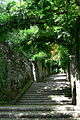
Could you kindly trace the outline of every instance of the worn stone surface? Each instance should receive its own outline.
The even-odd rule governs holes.
[[[46,77],[52,74],[52,67],[50,66],[44,66],[41,61],[36,61],[34,64],[36,69],[35,72],[36,70],[36,75],[37,81],[41,81]]]
[[[29,83],[29,81],[33,81],[33,77],[35,81],[42,81],[45,77],[50,75],[52,72],[52,68],[51,68],[47,66],[43,66],[42,62],[40,61],[34,61],[32,65],[32,61],[30,61],[21,53],[17,51],[12,49],[12,47],[6,43],[4,42],[5,43],[0,43],[0,87],[2,91],[0,93],[2,97],[1,96],[0,100],[4,98],[5,98],[6,101],[9,96],[11,100],[12,99],[16,96],[16,94],[21,90],[25,84]]]
[[[66,75],[62,75],[58,74],[59,75],[52,75],[44,80],[46,81],[42,83],[37,83],[35,82],[30,88],[22,97],[16,105],[5,106],[1,106],[0,109],[0,120],[10,120],[8,119],[15,120],[79,120],[80,116],[80,108],[73,105],[71,105],[71,98],[69,92],[70,94],[70,85],[69,81],[66,80]],[[20,105],[21,101],[25,101],[24,104]],[[52,104],[48,103],[49,100],[50,102],[54,101],[54,103]],[[35,100],[36,106],[34,103]],[[31,104],[26,104],[26,103],[30,103]],[[70,101],[70,106],[69,104]],[[39,104],[42,103],[44,104]]]
[[[10,46],[4,43],[5,44],[1,43],[3,44],[0,44],[0,86],[2,90],[3,93],[2,94],[2,96],[4,96],[3,94],[5,94],[5,98],[6,100],[8,95],[9,98],[9,95],[12,100],[17,93],[18,92],[19,92],[21,88],[31,80],[33,80],[32,72],[31,63],[20,53],[11,49]]]
[[[62,75],[53,75],[49,77],[44,81],[46,82],[38,83],[33,83],[33,84],[29,90],[24,94],[17,104],[20,105],[64,105],[68,104],[68,105],[72,104],[72,100],[69,95],[71,94],[70,91],[70,83],[66,80],[66,76],[64,75],[60,76]]]

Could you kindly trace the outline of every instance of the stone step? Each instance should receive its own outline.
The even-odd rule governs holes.
[[[67,118],[69,119],[65,118],[53,118],[55,119],[51,118],[26,118],[28,119],[24,118],[18,118],[20,119],[16,118],[1,118],[0,120],[80,120],[80,118]]]
[[[64,85],[70,86],[68,85],[70,85],[69,82],[66,82],[62,81],[64,82],[60,81],[55,82],[57,81],[52,82],[50,81],[48,82],[43,84],[41,83],[37,83],[32,85],[31,87],[38,87],[36,88],[40,87],[51,86],[49,87],[53,86],[52,87],[54,86],[54,88],[56,84],[58,87],[59,84]],[[63,85],[63,87],[64,87],[64,86]]]
[[[49,94],[51,95],[43,94],[29,94],[31,93],[27,94],[27,93],[23,95],[22,98],[24,97],[27,98],[31,97],[30,98],[32,97],[33,99],[33,97],[38,98],[36,97],[45,98],[54,98],[58,97],[59,98],[64,98],[62,97],[66,98],[64,97],[68,98],[66,97],[71,98],[69,95],[69,97],[65,95],[68,95],[68,93],[66,94]]]
[[[24,97],[20,99],[22,100],[50,100],[52,98],[48,97],[38,97],[35,96],[31,97]]]
[[[44,99],[40,100],[41,99],[38,100],[34,99],[36,100],[30,99],[32,100],[28,100],[22,99],[23,100],[19,100],[18,103],[21,103],[19,102],[24,103],[24,102],[27,103],[36,103],[34,102],[38,103],[42,102],[46,103],[44,102],[48,103],[47,102],[57,103],[61,102],[59,103],[63,102],[63,103],[67,102],[68,103],[73,101],[69,99],[70,100],[57,100],[59,101],[55,100],[42,100]]]
[[[39,89],[35,90],[30,90],[26,92],[27,94],[30,93],[48,93],[61,92],[65,92],[66,93],[71,91],[71,89],[66,88],[68,89],[61,88],[56,90],[55,89],[49,90],[39,90],[41,89],[37,90]]]
[[[70,93],[62,93],[58,92],[60,93],[55,92],[55,93],[50,94],[52,93],[27,93],[22,96],[23,97],[33,96],[37,97],[41,96],[42,97],[52,96],[56,96],[57,94],[57,96],[61,95],[68,96],[66,97],[71,96]]]
[[[48,100],[44,99],[46,100],[40,99],[27,99],[27,100],[23,98],[24,99],[19,100],[19,102],[58,102],[56,101],[60,102],[64,102],[71,101],[71,99],[65,98],[66,99],[61,99],[53,98],[52,100]]]
[[[57,89],[57,90],[45,91],[38,91],[40,90],[36,91],[28,91],[24,94],[28,94],[32,93],[30,94],[34,93],[36,94],[39,93],[37,94],[42,93],[52,93],[50,94],[54,93],[52,94],[57,93],[63,93],[67,94],[70,93],[70,89],[62,89],[61,87],[61,90]]]
[[[41,93],[41,95],[46,94],[53,94],[53,95],[57,94],[55,95],[60,94],[58,95],[62,94],[60,95],[65,94],[69,94],[70,92],[59,91],[57,90],[58,91],[53,91],[49,92],[45,91],[47,92],[42,91],[44,92],[37,91],[39,92],[35,92],[31,91],[33,92],[28,92],[25,94],[23,95],[34,94],[35,95],[36,94],[40,95]]]
[[[72,120],[75,118],[80,118],[80,111],[56,111],[46,112],[42,112],[38,111],[40,112],[6,112],[0,113],[0,119],[3,118],[11,118],[12,119],[17,118],[15,119],[23,118],[27,118],[25,119],[30,118],[49,118],[47,119],[52,118],[50,119],[54,118],[52,119],[57,118],[59,119],[60,118],[64,119],[62,118],[67,118],[67,120],[70,118],[71,119],[72,117]]]
[[[80,108],[78,109],[76,109],[76,107],[72,105],[60,105],[50,106],[46,106],[42,105],[44,106],[39,105],[41,106],[37,105],[36,106],[34,105],[29,105],[23,106],[25,105],[21,106],[23,105],[19,106],[8,106],[0,107],[0,112],[4,112],[5,110],[5,112],[18,111],[18,112],[21,111],[77,111],[78,110],[79,112]]]
[[[57,80],[53,81],[49,80],[45,82],[44,81],[44,85],[43,82],[37,83],[38,82],[34,83],[33,83],[31,87],[36,86],[34,87],[39,87],[37,86],[41,87],[50,86],[54,86],[59,84],[62,83],[62,85],[65,84],[69,86],[69,81],[65,81],[59,80],[61,81]]]
[[[69,89],[65,90],[67,89],[62,89],[64,90],[36,90],[38,91],[34,90],[33,91],[31,90],[32,91],[27,91],[26,94],[35,93],[52,93],[50,94],[58,92],[65,93],[65,95],[68,91],[69,94],[71,90]]]
[[[30,94],[32,95],[26,95],[21,98],[53,98],[57,96],[60,96],[58,95],[36,95],[32,94],[34,95]],[[62,96],[66,96],[64,95],[59,95]],[[69,98],[70,98],[70,97],[69,96]]]
[[[35,94],[27,94],[29,95],[25,95],[21,98],[51,98],[52,99],[57,97],[55,96],[59,97],[60,96],[58,95],[63,96],[66,98],[71,98],[71,95],[67,94],[63,95],[65,94],[37,94],[39,95]]]
[[[63,102],[56,102],[52,101],[54,102],[18,102],[17,105],[67,105],[65,104],[71,105],[72,103],[68,101],[66,102],[61,101]]]
[[[67,90],[65,89],[70,90],[70,87],[61,87],[57,86],[59,87],[42,87],[38,88],[40,87],[36,88],[37,87],[31,88],[27,91],[29,92],[32,91],[45,91],[46,93],[46,91],[50,92],[56,90]]]
[[[49,95],[44,95],[46,96],[42,95],[26,95],[24,96],[20,99],[26,98],[24,99],[29,98],[49,98]]]
[[[18,101],[22,100],[21,101],[23,100],[24,102],[27,101],[47,101],[45,102],[50,101],[72,101],[72,99],[64,99],[60,100],[53,98],[55,99],[49,98],[23,98]]]
[[[24,99],[24,100],[28,99],[32,100],[30,99],[34,100],[32,99],[38,100],[36,99],[40,100],[44,100],[43,99],[45,100],[48,99],[52,101],[56,100],[54,101],[60,101],[65,100],[63,101],[68,100],[72,100],[71,97],[67,97],[64,95],[59,95],[61,96],[57,95],[49,95],[47,96],[26,96],[21,98],[21,100]]]
[[[62,85],[66,85],[62,87],[69,86],[70,86],[69,82],[48,82],[47,84],[45,83],[41,85],[39,84],[32,85],[32,87],[30,88],[36,87],[37,88],[50,87],[55,87],[55,85],[59,86],[61,84]]]
[[[35,85],[37,86],[33,86],[27,91],[31,90],[35,90],[44,89],[42,90],[51,89],[55,89],[56,88],[55,84],[49,85],[50,84],[42,86]],[[62,84],[61,87],[64,88],[66,87],[69,88],[71,87],[68,85]],[[59,83],[58,86],[56,83],[57,87],[59,87]],[[66,86],[63,86],[64,85]]]
[[[70,86],[69,82],[65,81],[56,81],[52,82],[50,81],[46,81],[48,82],[41,84],[43,83],[38,83],[34,84],[34,82],[31,86],[31,88],[35,87],[39,88],[37,87],[55,87],[55,85],[59,86],[59,84],[62,85],[69,86]],[[63,87],[64,87],[65,86],[63,86]]]
[[[53,100],[53,99],[56,99],[59,98],[59,95],[56,96],[56,95],[40,95],[39,97],[38,95],[33,95],[31,96],[31,95],[29,95],[28,96],[26,95],[26,96],[24,96],[21,98],[21,101],[22,99],[50,99]],[[61,99],[65,98],[64,99],[71,99],[71,97],[67,95],[65,96],[65,95],[62,95],[62,96],[64,96],[64,97],[62,97]],[[61,95],[60,96],[61,96]]]
[[[48,90],[50,89],[44,89],[34,90],[36,89],[32,90],[32,89],[27,92],[27,93],[30,92],[34,92],[32,93],[37,92],[54,92],[55,90],[55,88],[53,89]],[[61,89],[57,89],[57,91],[65,91],[70,91],[69,87],[67,90],[66,89],[62,89],[62,90]]]
[[[4,110],[0,108],[0,112],[1,110],[4,115],[2,116],[6,116],[5,114],[10,113],[9,114],[10,116],[13,120],[13,118],[21,120],[21,119],[24,120],[67,120],[72,119],[72,120],[76,117],[74,116],[75,114],[78,119],[80,113],[76,113],[74,107],[72,107],[72,99],[70,97],[70,84],[67,80],[63,79],[67,77],[66,76],[54,75],[55,76],[51,75],[53,76],[48,77],[45,82],[39,83],[34,82],[28,91],[27,91],[17,103],[17,107],[15,108],[12,107],[12,108],[13,109],[9,108],[10,109],[4,108]]]
[[[70,82],[66,79],[58,79],[60,78],[54,79],[48,78],[48,80],[47,78],[45,82],[44,80],[44,84],[46,84],[51,81],[51,82],[55,83],[53,82],[63,82],[61,83],[68,82],[68,83]],[[35,82],[34,81],[33,85],[40,84],[38,85],[42,85],[42,82],[37,82],[39,83]]]
[[[66,89],[61,87],[62,88],[56,88],[58,89],[54,88],[49,90],[50,89],[38,89],[40,90],[36,89],[32,90],[32,89],[26,92],[54,92],[56,90],[57,91],[70,91],[70,88],[67,88],[67,90]]]

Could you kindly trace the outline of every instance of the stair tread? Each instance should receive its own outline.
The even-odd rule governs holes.
[[[4,108],[0,108],[0,112],[2,112],[6,111],[4,112],[11,111],[9,112],[14,111],[57,111],[55,110],[60,111],[75,111],[75,108],[73,107],[64,107],[60,106],[62,107],[57,106],[59,107],[55,106],[51,107],[53,108],[49,107],[41,107],[37,106],[39,107],[32,107],[34,106],[30,107],[32,106],[24,107],[21,106],[20,108],[18,107],[11,108],[9,107],[5,108],[4,106]]]
[[[65,118],[61,117],[63,118],[26,118],[28,119],[24,118],[0,118],[0,120],[80,120],[80,117],[78,118],[79,117],[75,118],[77,117],[73,118]]]
[[[11,120],[54,120],[78,120],[75,118],[79,118],[80,116],[80,108],[76,109],[77,108],[73,105],[72,104],[72,100],[70,96],[71,95],[70,90],[70,85],[69,81],[66,80],[66,76],[65,74],[63,75],[57,74],[59,75],[52,75],[49,77],[45,79],[45,82],[39,83],[34,82],[31,86],[28,91],[26,91],[16,104],[17,105],[9,106],[1,106],[0,109],[0,120],[9,120],[11,117]]]
[[[46,103],[18,103],[18,105],[63,105],[61,104],[65,105],[67,104],[70,105],[71,103],[72,102],[68,103],[53,103],[47,102],[49,103],[44,102]]]
[[[41,111],[37,112],[38,111],[34,112],[28,111],[30,112],[9,112],[5,113],[7,112],[0,113],[0,119],[1,117],[6,118],[10,117],[15,118],[13,117],[26,118],[24,117],[29,118],[71,118],[78,117],[79,119],[80,115],[80,111],[57,111],[43,112],[42,111],[40,112]]]

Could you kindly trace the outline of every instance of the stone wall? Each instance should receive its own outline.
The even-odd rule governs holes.
[[[5,88],[6,87],[6,83],[7,73],[7,66],[6,55],[4,54],[5,50],[4,49],[6,48],[3,49],[1,45],[0,46],[0,89],[3,90],[1,89],[2,87]]]
[[[35,67],[35,75],[36,77],[35,81],[43,81],[44,78],[52,74],[52,67],[50,66],[44,66],[42,62],[40,61],[37,61],[33,62],[33,63]]]
[[[31,64],[21,53],[11,50],[7,44],[6,45],[4,44],[0,44],[0,84],[1,92],[0,94],[2,94],[2,97],[4,93],[5,99],[9,99],[8,98],[10,95],[10,99],[14,99],[14,98],[21,90],[25,85],[26,84],[27,84],[31,81],[33,80],[32,68]]]
[[[23,54],[24,53],[17,52],[17,51],[12,49],[7,43],[0,43],[0,90],[1,88],[0,94],[1,98],[0,96],[0,101],[4,99],[5,100],[13,100],[22,90],[25,85],[32,81],[34,81],[38,82],[43,81],[43,79],[51,74],[52,74],[52,67],[48,66],[44,66],[42,62],[40,61],[35,61],[33,62],[27,59]]]

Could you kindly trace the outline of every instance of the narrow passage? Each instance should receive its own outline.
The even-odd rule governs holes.
[[[72,105],[72,102],[70,90],[70,83],[66,78],[66,74],[59,74],[55,75],[52,75],[48,77],[44,80],[45,81],[40,83],[34,82],[32,85],[29,89],[29,90],[24,93],[24,94],[19,100],[16,104],[16,105],[5,106],[1,106],[0,109],[0,120],[79,120],[80,112],[80,108],[75,107],[77,106]]]
[[[40,83],[34,82],[30,88],[22,97],[18,102],[17,104],[20,105],[68,105],[72,104],[72,101],[70,95],[71,94],[70,91],[70,82],[66,80],[66,74],[58,74],[56,75],[52,75],[49,77],[45,79],[45,81]]]

